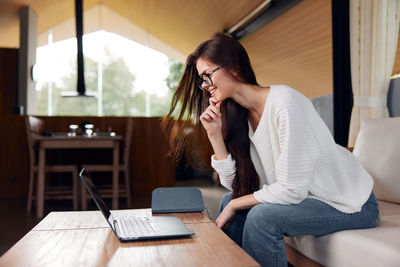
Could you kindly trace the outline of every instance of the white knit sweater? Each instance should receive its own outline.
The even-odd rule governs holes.
[[[262,188],[254,193],[254,197],[261,203],[292,204],[299,203],[308,197],[320,200],[345,213],[352,213],[360,211],[362,206],[368,198],[372,190],[373,182],[372,178],[354,155],[344,148],[336,144],[329,130],[314,108],[310,100],[297,91],[285,85],[273,85],[270,90],[261,119],[255,132],[254,132],[249,122],[250,152],[252,161],[259,176]],[[219,175],[221,184],[228,189],[232,190],[231,184],[236,172],[236,164],[230,153],[227,159],[217,160],[212,156],[212,165]]]

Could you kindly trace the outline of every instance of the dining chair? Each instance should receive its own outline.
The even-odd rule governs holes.
[[[30,212],[32,207],[32,201],[37,198],[33,194],[35,182],[38,172],[38,165],[37,152],[39,148],[39,142],[36,137],[40,136],[41,132],[43,132],[43,127],[44,123],[43,120],[32,116],[27,116],[25,120],[27,135],[28,146],[30,166],[28,191],[27,206],[27,211]],[[78,192],[78,168],[74,165],[45,165],[44,174],[51,173],[71,173],[72,177],[72,188],[65,188],[45,186],[44,190],[45,194],[45,199],[73,199],[73,209],[78,210],[79,201]]]
[[[122,187],[119,185],[118,192],[118,197],[123,197],[127,198],[128,208],[131,204],[130,175],[130,165],[129,167],[130,159],[130,150],[132,134],[133,122],[133,118],[127,118],[126,125],[126,129],[122,144],[123,144],[123,152],[122,157],[120,161],[119,167],[119,172],[124,173],[125,182]],[[82,166],[88,173],[93,172],[113,172],[113,166],[110,162],[110,164],[100,164],[96,165],[92,164],[87,164]],[[87,194],[87,190],[81,183],[81,201],[82,209],[85,210],[87,209],[87,199],[91,197]],[[105,198],[112,198],[112,186],[107,188],[99,189],[100,194]]]

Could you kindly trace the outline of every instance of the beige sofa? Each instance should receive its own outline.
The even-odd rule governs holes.
[[[304,266],[331,266],[343,267],[352,266],[357,267],[361,266],[366,267],[370,266],[399,267],[400,263],[400,117],[368,120],[362,124],[353,152],[360,160],[363,165],[374,178],[374,191],[379,203],[381,220],[378,226],[372,229],[343,231],[320,237],[306,236],[286,238],[288,260],[297,267]]]

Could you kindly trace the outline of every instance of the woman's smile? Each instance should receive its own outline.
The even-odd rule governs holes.
[[[210,94],[213,98],[215,93],[217,89],[217,88],[214,88],[210,90],[209,91]]]

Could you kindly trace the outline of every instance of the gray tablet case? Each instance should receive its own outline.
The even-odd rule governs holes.
[[[204,208],[201,192],[198,188],[190,187],[164,187],[154,189],[152,193],[152,201],[151,206],[153,214],[160,213],[168,213],[191,212],[203,212]]]

